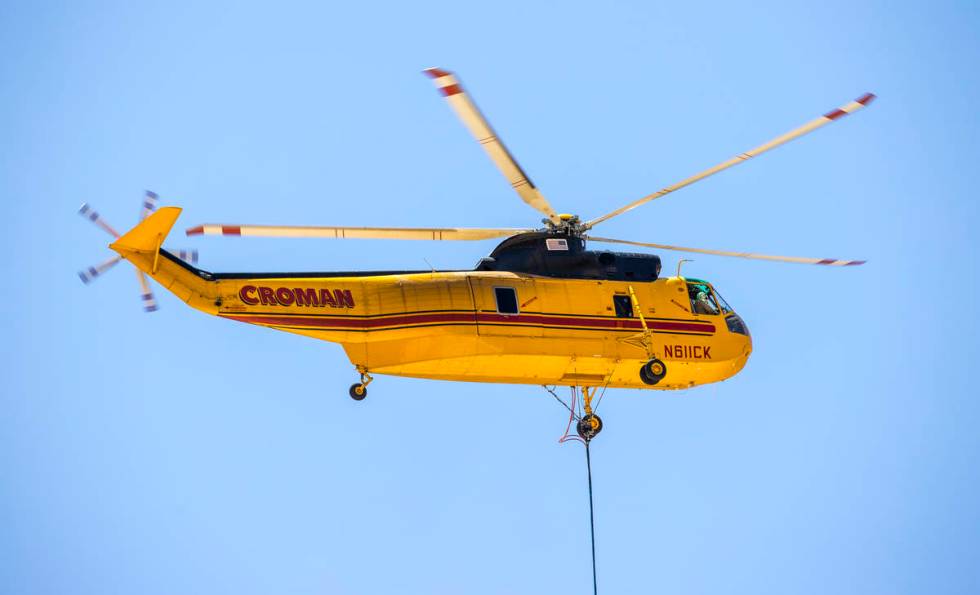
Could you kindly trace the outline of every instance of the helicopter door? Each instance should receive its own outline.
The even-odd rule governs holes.
[[[541,329],[534,314],[538,313],[536,288],[533,280],[509,277],[505,278],[471,278],[470,283],[477,315],[478,334],[486,336],[542,336]]]

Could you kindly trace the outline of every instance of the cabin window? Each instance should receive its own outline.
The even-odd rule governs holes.
[[[498,313],[505,314],[518,314],[518,303],[515,289],[508,287],[495,287],[494,290],[497,308]]]
[[[688,283],[688,290],[692,308],[692,312],[699,314],[715,315],[719,314],[720,309],[710,288],[707,283],[694,281]]]
[[[615,295],[613,297],[615,313],[616,317],[625,318],[633,318],[633,312],[632,301],[629,295]]]

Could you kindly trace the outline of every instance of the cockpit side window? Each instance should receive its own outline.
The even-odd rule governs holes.
[[[721,310],[710,288],[707,283],[697,282],[688,282],[688,290],[693,312],[697,314],[715,315],[719,314]]]

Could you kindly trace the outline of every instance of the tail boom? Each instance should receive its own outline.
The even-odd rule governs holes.
[[[176,257],[171,258],[160,248],[181,213],[181,209],[177,207],[162,207],[112,243],[109,247],[172,293],[193,307],[211,314],[217,314],[218,291],[215,282],[206,280],[175,261]]]

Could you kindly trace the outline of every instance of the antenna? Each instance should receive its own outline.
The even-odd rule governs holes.
[[[677,270],[677,278],[681,277],[681,268],[683,263],[688,262],[694,262],[694,260],[690,259],[681,259],[678,261]]]

